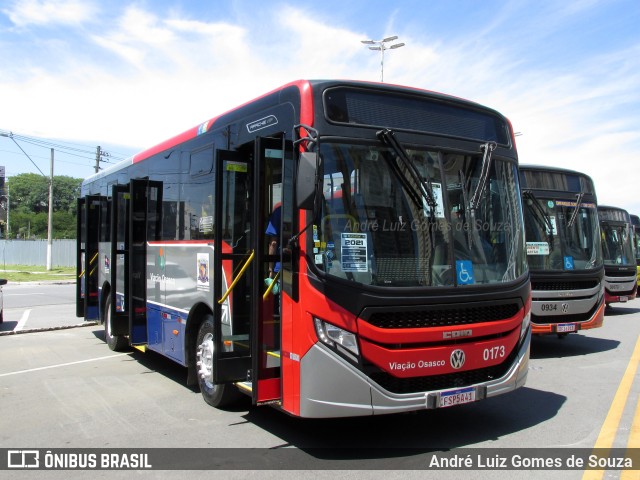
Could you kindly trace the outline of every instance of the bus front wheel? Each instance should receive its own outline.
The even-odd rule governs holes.
[[[112,298],[108,297],[105,304],[104,315],[104,326],[105,340],[110,350],[115,351],[121,351],[125,350],[128,346],[128,342],[125,336],[118,335],[114,335],[111,333],[112,329],[111,327],[112,321],[112,312],[111,299]]]
[[[233,385],[225,384],[216,384],[213,382],[214,360],[215,345],[213,327],[213,317],[208,315],[201,325],[198,333],[196,345],[196,367],[199,386],[204,400],[210,405],[217,408],[227,406],[235,402],[239,397],[239,392]]]

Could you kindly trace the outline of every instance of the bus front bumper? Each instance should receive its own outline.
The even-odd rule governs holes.
[[[398,394],[386,391],[349,363],[318,342],[301,358],[300,377],[300,417],[322,418],[378,415],[436,408],[441,391],[421,392],[405,394]],[[495,380],[475,385],[476,400],[491,397],[512,391],[524,385],[527,377],[531,334],[529,330],[519,348],[516,359],[504,376]]]

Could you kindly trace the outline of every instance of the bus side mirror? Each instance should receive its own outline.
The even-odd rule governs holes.
[[[300,157],[297,174],[296,183],[297,202],[298,208],[305,210],[313,210],[317,191],[318,175],[318,154],[311,152],[301,152]]]

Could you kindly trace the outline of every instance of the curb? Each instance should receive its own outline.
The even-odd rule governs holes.
[[[84,322],[80,324],[70,325],[66,326],[50,327],[37,328],[31,329],[27,329],[15,331],[0,331],[0,337],[5,336],[16,335],[30,333],[34,333],[51,331],[68,329],[82,327],[94,326],[99,325],[99,321],[91,321],[89,322]]]
[[[11,285],[57,285],[76,284],[76,280],[37,280],[33,281],[11,281],[3,287],[6,288]]]

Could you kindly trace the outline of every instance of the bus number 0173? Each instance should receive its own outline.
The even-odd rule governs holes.
[[[497,346],[490,348],[484,349],[483,353],[483,357],[484,361],[493,360],[500,358],[505,358],[505,347],[501,345],[502,346]]]

